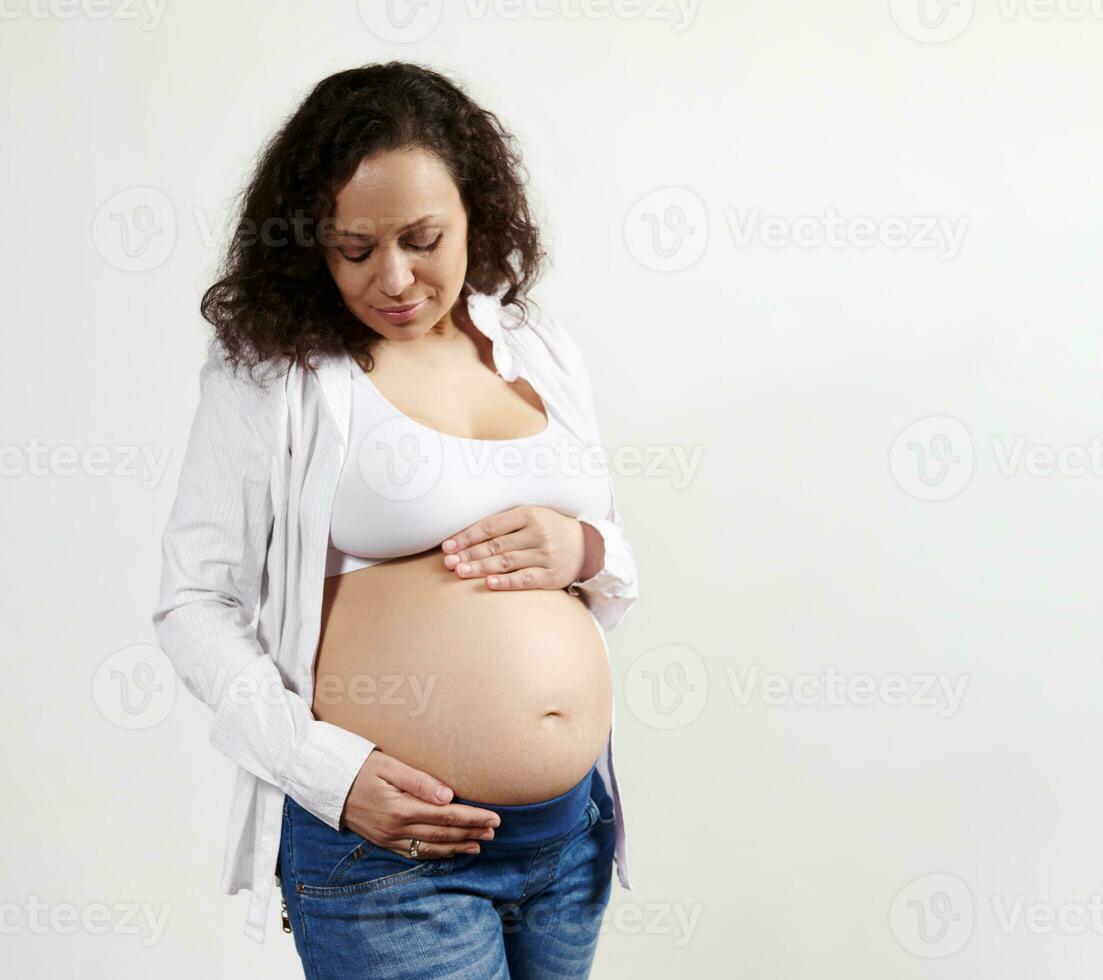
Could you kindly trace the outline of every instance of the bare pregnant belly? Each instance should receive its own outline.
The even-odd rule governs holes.
[[[612,696],[608,662],[602,638],[582,599],[561,590],[490,591],[482,578],[464,581],[444,567],[440,548],[326,579],[312,709],[315,717],[362,735],[400,761],[438,777],[460,797],[504,805],[536,802],[564,793],[583,777],[604,750],[611,724]]]

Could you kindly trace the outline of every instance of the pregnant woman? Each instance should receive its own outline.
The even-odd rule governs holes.
[[[613,703],[605,638],[637,598],[636,569],[603,460],[588,376],[576,343],[556,321],[529,313],[525,298],[543,256],[524,194],[520,162],[497,120],[436,71],[393,61],[338,73],[319,83],[267,147],[247,191],[223,275],[204,297],[203,313],[216,329],[163,546],[164,568],[154,628],[187,689],[214,709],[211,742],[239,765],[222,888],[253,890],[246,934],[263,940],[268,895],[278,882],[284,920],[309,978],[586,977],[589,972],[615,863],[621,885],[629,887],[623,815],[613,762]]]

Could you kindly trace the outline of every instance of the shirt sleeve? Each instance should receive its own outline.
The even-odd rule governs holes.
[[[569,584],[567,592],[581,596],[600,624],[607,632],[616,626],[638,599],[638,572],[633,550],[625,534],[624,526],[617,507],[615,490],[611,475],[609,479],[610,500],[608,512],[604,515],[583,519],[601,535],[604,546],[604,565],[592,577]],[[543,326],[546,335],[556,347],[556,353],[569,373],[571,383],[575,388],[590,436],[594,443],[603,446],[595,411],[592,384],[581,351],[569,334],[552,319],[544,317]]]
[[[245,770],[278,787],[329,826],[337,831],[348,791],[375,744],[357,734],[315,718],[307,701],[287,686],[277,664],[262,645],[253,625],[274,517],[271,484],[276,455],[247,410],[240,386],[252,383],[244,372],[236,379],[215,345],[200,372],[200,399],[189,434],[176,495],[162,538],[162,573],[158,603],[152,618],[158,641],[187,689],[214,711],[208,741]]]

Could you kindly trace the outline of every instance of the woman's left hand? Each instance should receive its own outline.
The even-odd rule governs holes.
[[[493,590],[558,589],[594,575],[604,564],[604,544],[599,533],[591,525],[546,507],[523,505],[486,517],[442,542],[445,567],[465,579],[487,576],[487,586]]]

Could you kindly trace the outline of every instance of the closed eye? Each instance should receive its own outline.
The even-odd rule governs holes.
[[[418,252],[426,253],[434,251],[439,245],[444,235],[439,235],[435,240],[427,245],[417,245],[413,243],[406,243],[408,247]],[[366,260],[372,253],[375,249],[370,249],[356,256],[348,256],[343,253],[340,253],[345,260],[354,263],[360,263]]]

